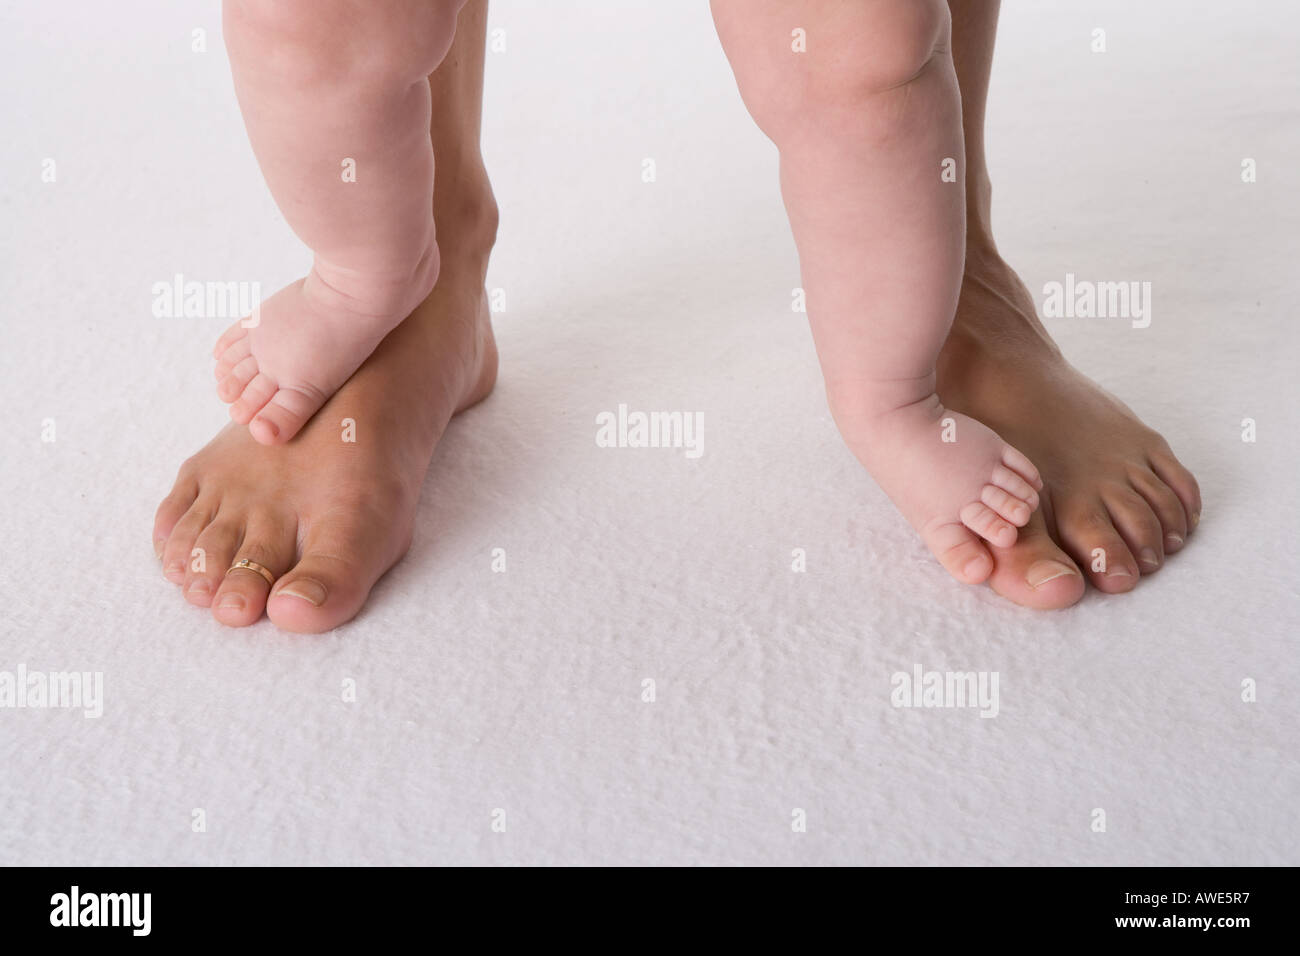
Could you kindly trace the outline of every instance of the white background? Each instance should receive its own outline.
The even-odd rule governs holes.
[[[489,18],[509,48],[488,58],[485,148],[504,216],[488,284],[507,290],[507,310],[495,319],[504,360],[496,395],[452,424],[428,477],[413,548],[354,622],[322,637],[221,628],[161,577],[149,543],[152,515],[179,465],[226,421],[211,382],[209,349],[225,320],[154,319],[149,286],[172,276],[258,280],[269,290],[305,272],[308,256],[280,220],[253,162],[234,101],[214,3],[29,3],[0,5],[2,272],[0,669],[103,671],[106,713],[95,721],[67,711],[0,710],[0,863],[1297,863],[1297,767],[1297,263],[1300,95],[1292,3],[1007,3],[990,97],[989,142],[999,243],[1034,291],[1066,274],[1153,282],[1153,325],[1069,318],[1048,323],[1067,355],[1161,431],[1202,483],[1205,519],[1187,549],[1129,596],[1090,595],[1069,611],[1037,614],[949,580],[842,445],[826,412],[808,330],[788,304],[798,273],[775,182],[775,153],[744,114],[703,2],[496,2]],[[617,406],[703,411],[706,454],[597,449],[594,415]],[[1001,714],[891,708],[890,673],[926,667],[1001,674]],[[193,28],[209,30],[209,53],[190,52]],[[794,547],[808,550],[808,574],[789,572]],[[1240,182],[1242,157],[1258,160],[1258,183]],[[494,547],[507,549],[508,573],[489,572]],[[1108,53],[1088,50],[1096,26],[1107,29]],[[1242,679],[1258,681],[1258,703],[1240,701]],[[44,158],[57,159],[58,183],[40,182]],[[1107,833],[1090,832],[1092,808],[1107,811]],[[792,809],[807,810],[808,833],[791,832]],[[1240,441],[1244,417],[1258,421],[1258,442]],[[207,833],[190,832],[192,809],[206,810]],[[507,833],[491,832],[493,808],[507,810]],[[657,161],[657,183],[640,181],[644,157]],[[341,701],[343,679],[357,681],[357,703]],[[57,421],[57,442],[39,440],[45,418]],[[645,677],[657,681],[657,702],[640,700]]]

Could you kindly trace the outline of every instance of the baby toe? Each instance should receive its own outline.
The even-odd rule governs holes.
[[[241,396],[249,384],[257,374],[259,370],[256,358],[250,354],[232,368],[219,382],[217,388],[219,398],[226,403],[231,403]]]
[[[241,338],[220,354],[214,367],[214,375],[219,380],[224,377],[236,366],[251,354],[251,344],[250,339],[246,336]]]
[[[310,392],[304,389],[279,388],[265,404],[249,424],[250,432],[256,441],[268,445],[280,444],[289,441],[324,403],[325,397],[318,392]]]
[[[238,340],[247,337],[249,330],[243,326],[242,320],[230,326],[218,339],[213,349],[213,357],[218,358]]]
[[[247,384],[240,395],[230,406],[230,417],[239,424],[247,425],[277,391],[277,386],[274,380],[264,373],[259,372]]]
[[[923,530],[922,537],[927,546],[953,578],[966,584],[977,584],[986,580],[993,570],[993,562],[991,556],[972,532],[958,523],[947,523],[935,528]]]
[[[993,484],[986,484],[981,492],[981,501],[990,508],[1000,517],[1018,527],[1026,525],[1033,510],[1026,502],[1011,494],[1003,488]]]
[[[1042,491],[1043,483],[1040,473],[1029,458],[1010,445],[1005,445],[1003,450],[1002,459],[1003,464],[1018,474],[1036,489]]]
[[[1018,473],[1003,465],[998,465],[994,469],[990,479],[991,484],[1026,504],[1031,512],[1037,509],[1040,501],[1038,491]]]
[[[1005,548],[1014,545],[1017,536],[1015,527],[997,514],[992,508],[980,501],[969,503],[961,509],[959,517],[966,527],[994,545]]]

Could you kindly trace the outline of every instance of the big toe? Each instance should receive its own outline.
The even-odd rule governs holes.
[[[954,579],[966,584],[978,584],[985,580],[993,569],[993,561],[985,547],[970,530],[958,523],[950,523],[922,531],[923,540],[942,565]]]
[[[995,567],[987,581],[995,592],[1019,605],[1037,609],[1055,609],[1069,606],[1081,599],[1085,589],[1085,582],[1077,567],[1048,534],[1043,513],[1040,508],[1032,514],[1027,524],[1019,530],[1016,542],[1009,547],[990,546]]]
[[[267,614],[278,627],[293,632],[318,633],[337,627],[354,617],[363,605],[373,586],[401,554],[395,555],[387,548],[382,524],[366,523],[364,509],[350,509],[337,524],[326,518],[312,528],[304,542],[300,561],[277,582],[267,604]]]
[[[249,423],[249,430],[255,440],[265,445],[283,444],[293,438],[324,403],[327,397],[318,390],[310,388],[279,388],[255,414]]]

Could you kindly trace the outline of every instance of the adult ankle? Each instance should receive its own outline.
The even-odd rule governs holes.
[[[435,180],[435,219],[443,258],[454,257],[480,261],[484,266],[496,240],[499,221],[499,210],[485,169],[479,163],[476,168],[468,169],[444,186],[445,194],[438,193],[440,183]]]

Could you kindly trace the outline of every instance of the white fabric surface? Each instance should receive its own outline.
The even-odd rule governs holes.
[[[825,409],[807,325],[789,307],[798,271],[775,183],[775,154],[744,113],[702,2],[496,2],[489,18],[508,46],[488,59],[485,147],[504,218],[488,284],[506,290],[507,310],[495,317],[503,359],[496,395],[451,426],[426,482],[413,548],[353,622],[321,637],[221,628],[161,578],[148,541],[153,512],[179,465],[223,424],[207,353],[224,320],[154,319],[149,286],[172,276],[257,279],[269,291],[303,272],[307,255],[282,223],[255,169],[231,90],[217,6],[134,1],[109,5],[4,3],[0,35],[4,130],[2,525],[0,669],[103,671],[104,715],[96,721],[65,710],[0,710],[0,862],[33,864],[420,863],[848,863],[1297,864],[1297,449],[1296,338],[1300,72],[1294,54],[1295,7],[1286,3],[1007,3],[990,101],[989,140],[999,242],[1034,290],[1065,275],[1153,282],[1153,325],[1062,318],[1049,324],[1067,354],[1165,435],[1204,488],[1205,518],[1188,549],[1127,597],[1088,596],[1070,611],[1038,614],[950,581],[841,444]],[[705,454],[596,448],[594,416],[618,406],[704,412]],[[890,674],[924,668],[999,672],[1000,715],[890,707]],[[208,29],[209,53],[190,52],[193,28]],[[1108,53],[1089,52],[1092,28],[1107,29]],[[807,549],[808,573],[790,573],[791,549]],[[1242,158],[1258,160],[1258,183],[1240,182]],[[508,572],[490,573],[490,551],[506,548]],[[1092,808],[1107,811],[1107,833],[1090,832]],[[40,182],[44,158],[57,159],[57,183]],[[1240,440],[1244,417],[1258,421],[1258,442]],[[1242,679],[1258,681],[1258,702],[1241,701]],[[791,832],[792,809],[807,811],[807,833]],[[657,182],[641,182],[643,158],[656,160]],[[207,832],[191,832],[192,809],[205,809]],[[507,832],[492,832],[493,809],[506,809]],[[656,680],[656,702],[641,701],[642,679]],[[55,419],[57,441],[40,441],[43,420]]]

